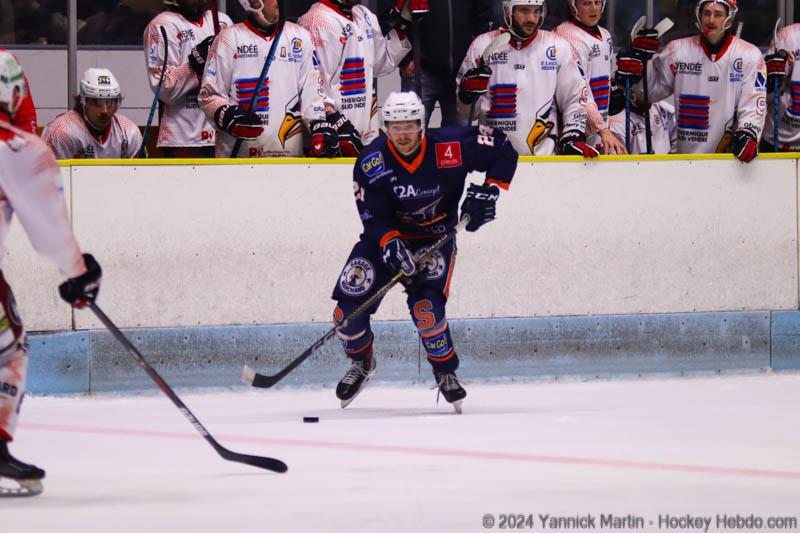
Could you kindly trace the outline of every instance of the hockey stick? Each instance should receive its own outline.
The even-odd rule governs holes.
[[[511,34],[508,32],[503,32],[492,40],[485,48],[479,60],[479,67],[485,66],[485,64],[493,53],[507,44],[511,38]],[[479,96],[471,105],[468,122],[468,126],[472,126],[473,115],[475,111],[475,107],[480,98]]]
[[[287,465],[278,459],[237,453],[229,450],[217,442],[189,409],[166,382],[144,358],[138,350],[95,303],[91,301],[89,308],[128,352],[136,359],[139,364],[162,391],[175,405],[194,427],[216,451],[224,459],[249,465],[279,473],[285,473],[288,469]]]
[[[780,113],[780,80],[777,76],[774,82],[774,107],[773,130],[773,151],[777,153],[779,150],[779,135]],[[777,19],[773,32],[773,44],[777,53],[777,35],[781,22],[781,18]]]
[[[274,58],[277,47],[277,44],[280,39],[282,33],[283,27],[282,21],[279,21],[275,36],[270,48],[266,59],[263,66],[252,97],[250,102],[249,109],[251,112],[255,113],[255,108],[259,93],[268,75],[269,70]],[[242,139],[237,138],[231,153],[230,158],[235,158],[238,156],[238,152],[242,143]],[[284,17],[282,13],[280,17]]]
[[[146,142],[153,120],[156,107],[159,101],[160,93],[164,78],[167,66],[168,52],[168,45],[166,31],[164,27],[160,25],[159,29],[164,43],[164,60],[159,80],[151,106],[148,119],[144,131],[140,148],[137,157],[141,158],[145,152],[146,148]]]
[[[631,151],[631,84],[630,79],[626,77],[625,84],[625,94],[626,100],[625,105],[626,117],[626,133],[625,138],[626,146],[626,150],[630,155]],[[630,35],[630,42],[632,44],[635,37],[645,25],[647,20],[646,16],[642,16],[637,20],[632,29]]]
[[[387,293],[392,288],[406,276],[401,270],[374,294],[353,311],[338,325],[330,329],[301,354],[294,359],[286,366],[276,374],[272,375],[259,374],[246,365],[242,369],[242,381],[254,387],[263,388],[271,388],[320,348],[329,340],[334,337],[337,329],[346,327],[350,322],[361,315],[369,309]],[[464,216],[451,232],[440,239],[431,247],[430,251],[438,250],[454,239],[457,233],[463,230],[469,222],[469,216]]]
[[[211,0],[211,8],[214,31],[215,35],[220,32],[219,13],[218,4],[218,0]]]
[[[646,146],[647,154],[653,154],[652,141],[652,129],[650,115],[650,107],[648,81],[647,73],[649,60],[643,62],[643,73],[642,71],[643,80],[644,114],[645,122]],[[658,23],[654,28],[659,38],[673,27],[674,23],[668,16]]]

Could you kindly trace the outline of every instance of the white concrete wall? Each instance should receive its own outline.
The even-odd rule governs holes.
[[[460,250],[449,309],[452,318],[683,312],[723,310],[792,309],[798,308],[798,181],[796,160],[763,158],[748,166],[733,160],[558,162],[522,162],[510,191],[500,197],[497,220],[479,231],[459,238]],[[277,164],[250,165],[78,166],[65,168],[71,193],[74,230],[84,248],[94,253],[106,271],[100,304],[120,326],[182,326],[329,321],[333,304],[329,298],[340,269],[361,229],[352,197],[350,163]],[[29,330],[68,329],[71,313],[55,299],[58,278],[44,260],[36,257],[18,233],[9,244],[11,252],[4,268],[14,287]],[[389,295],[377,319],[404,319],[408,315],[400,289]],[[75,313],[76,328],[99,327],[89,312]]]

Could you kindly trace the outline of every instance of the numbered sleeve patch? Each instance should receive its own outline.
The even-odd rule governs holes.
[[[454,141],[455,142],[435,143],[436,159],[437,168],[455,168],[463,165],[460,142]]]

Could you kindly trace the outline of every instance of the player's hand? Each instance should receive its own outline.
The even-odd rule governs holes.
[[[636,52],[645,60],[649,60],[654,55],[659,52],[661,44],[658,33],[654,28],[643,28],[634,36],[631,47]]]
[[[782,85],[786,77],[789,55],[787,51],[781,49],[765,56],[768,78],[768,83],[767,88],[768,92],[773,92],[777,81],[779,87]]]
[[[620,87],[615,80],[611,85],[608,110],[609,112],[609,116],[613,116],[625,110],[626,104],[626,97],[624,89]]]
[[[336,133],[339,145],[340,155],[344,157],[355,157],[360,153],[364,146],[359,133],[350,121],[337,110],[332,113],[327,114],[326,119],[328,123],[332,125]]]
[[[464,201],[462,202],[460,219],[469,216],[469,221],[465,229],[469,232],[477,231],[483,225],[495,219],[496,215],[496,203],[499,197],[499,188],[494,185],[482,185],[470,184]]]
[[[310,125],[311,143],[311,155],[315,157],[335,157],[339,155],[340,148],[336,131],[331,123],[325,120],[320,120],[316,121],[312,121]]]
[[[603,153],[609,155],[626,155],[627,151],[624,144],[613,134],[609,128],[605,128],[599,132],[603,149]]]
[[[216,36],[213,35],[206,38],[191,49],[188,59],[190,66],[197,76],[202,76],[210,48]]]
[[[628,79],[632,85],[637,83],[641,80],[643,71],[643,62],[639,54],[629,49],[619,51],[617,58],[617,65],[616,80],[621,86],[625,86],[625,80]]]
[[[580,131],[574,130],[569,130],[562,134],[558,142],[558,153],[561,155],[578,155],[587,158],[594,158],[599,156],[599,152],[594,148],[586,144],[586,135]]]
[[[248,140],[255,140],[262,134],[264,129],[262,121],[260,117],[254,113],[238,105],[228,105],[220,107],[216,112],[214,119],[217,126],[222,130],[239,139]]]
[[[459,86],[458,98],[465,104],[471,104],[477,100],[481,95],[487,93],[489,81],[492,74],[491,68],[484,64],[468,70],[464,75]]]
[[[393,238],[384,245],[382,249],[382,259],[384,263],[393,275],[402,271],[407,276],[413,276],[417,270],[414,256],[403,240],[399,238]]]
[[[731,144],[732,151],[734,154],[741,162],[748,163],[755,159],[758,154],[758,143],[756,135],[749,130],[743,129],[735,132],[732,137]]]
[[[97,297],[102,277],[102,269],[91,254],[85,253],[83,257],[87,271],[79,276],[71,278],[64,282],[59,286],[59,293],[62,299],[69,303],[75,308],[82,308],[95,301]]]
[[[402,6],[398,9],[396,5],[387,11],[380,21],[381,28],[384,34],[387,33],[393,29],[397,31],[401,39],[404,38],[410,34],[412,27],[412,21],[409,20],[402,16]]]

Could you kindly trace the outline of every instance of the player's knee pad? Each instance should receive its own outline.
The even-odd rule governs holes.
[[[0,366],[0,440],[12,440],[14,433],[21,404],[25,389],[28,359],[27,350],[24,345],[20,345],[13,357],[6,357],[7,361]]]
[[[373,355],[373,344],[374,336],[370,327],[369,315],[365,314],[353,320],[349,321],[346,327],[342,328],[337,327],[336,334],[340,340],[347,356],[355,360],[362,360]],[[334,325],[339,326],[347,315],[352,311],[349,307],[346,302],[340,302],[334,310]]]

